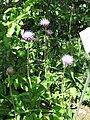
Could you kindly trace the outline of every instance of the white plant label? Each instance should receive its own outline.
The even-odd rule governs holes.
[[[88,53],[90,52],[90,27],[87,28],[79,33],[83,44],[84,48],[87,54]]]

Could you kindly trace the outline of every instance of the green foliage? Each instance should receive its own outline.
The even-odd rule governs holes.
[[[85,83],[86,76],[86,72],[88,60],[85,55],[78,33],[85,28],[90,25],[90,19],[89,15],[90,11],[90,3],[86,2],[82,0],[70,0],[72,1],[64,0],[11,0],[3,1],[5,0],[0,0],[0,4],[3,6],[0,9],[0,119],[7,119],[12,120],[16,116],[18,120],[22,119],[23,120],[73,120],[73,111],[70,107],[72,103],[72,101],[77,102],[77,98],[80,98],[81,92],[83,88],[83,84]],[[35,34],[35,39],[29,42],[29,66],[30,78],[32,85],[32,89],[29,88],[28,80],[27,75],[27,48],[28,50],[27,42],[23,40],[21,34],[22,30],[32,30]],[[64,54],[69,54],[73,56],[74,60],[73,65],[67,66],[64,75],[64,80],[63,77],[63,67],[61,59]],[[50,25],[46,28],[52,30],[53,34],[49,36],[45,32],[44,27],[40,26],[40,19],[45,18],[50,19]],[[6,73],[6,71],[9,66],[13,66],[14,71],[12,75],[10,75],[10,81],[8,81],[8,76]],[[86,95],[84,100],[90,101],[89,87]],[[64,81],[64,91],[62,94],[62,81]],[[48,46],[44,45],[46,40],[48,42]],[[46,58],[44,53],[46,50]],[[46,77],[45,74],[45,69],[47,69],[46,72]]]

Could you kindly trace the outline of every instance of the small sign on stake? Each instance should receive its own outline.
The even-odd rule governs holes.
[[[86,52],[86,53],[90,53],[90,27],[87,28],[79,33],[83,44],[84,48]]]

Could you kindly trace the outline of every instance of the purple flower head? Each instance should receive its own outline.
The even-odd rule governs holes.
[[[50,21],[48,19],[44,18],[40,20],[40,25],[44,26],[48,26],[50,23]]]
[[[27,30],[28,31],[25,31],[21,33],[22,37],[24,40],[28,41],[32,39],[34,39],[35,34],[31,31]]]
[[[46,31],[47,35],[52,35],[53,34],[52,30],[48,30]]]
[[[73,57],[69,55],[64,55],[62,58],[62,62],[65,67],[68,65],[71,65],[73,62]]]

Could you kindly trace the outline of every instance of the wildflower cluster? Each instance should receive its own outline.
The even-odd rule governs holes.
[[[25,32],[24,30],[21,34],[23,39],[27,41],[34,39],[35,33],[31,32],[33,31],[27,30]],[[64,55],[62,58],[62,62],[65,67],[72,64],[73,62],[73,57],[69,55]],[[50,24],[50,21],[48,19],[44,18],[40,20],[40,25],[46,27]],[[52,30],[48,29],[47,31],[46,29],[46,34],[48,35],[52,35],[53,34]]]
[[[23,31],[21,32],[22,38],[26,41],[28,41],[34,39],[35,34],[31,31],[29,30],[25,30],[27,31]],[[49,25],[50,23],[50,21],[48,19],[44,18],[40,20],[40,25],[45,26],[45,27]],[[53,34],[52,30],[46,30],[47,35],[52,35]]]

